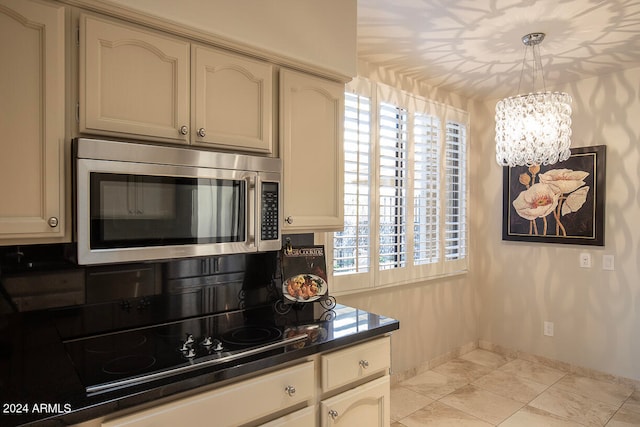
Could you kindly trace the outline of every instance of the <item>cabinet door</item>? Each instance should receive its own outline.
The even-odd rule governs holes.
[[[192,96],[193,102],[192,127],[192,142],[196,144],[212,144],[218,147],[236,148],[267,153],[272,153],[273,117],[273,68],[270,64],[199,46],[192,46]]]
[[[65,47],[64,40],[65,10],[61,5],[21,0],[0,0],[0,129],[0,202],[0,238],[26,244],[30,238],[60,237],[64,234],[63,214],[64,198],[64,143]]]
[[[326,400],[321,401],[321,427],[345,426],[390,427],[390,388],[389,377],[386,376],[377,380],[370,382]]]
[[[281,92],[281,125],[281,156],[283,160],[283,175],[284,231],[324,231],[339,230],[343,228],[343,143],[344,85],[318,78],[282,69],[280,86]]]
[[[83,14],[81,18],[80,80],[80,133],[112,134],[187,142],[189,137],[189,43],[133,27]]]

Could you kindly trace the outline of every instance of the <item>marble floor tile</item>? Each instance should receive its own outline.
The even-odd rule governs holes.
[[[434,371],[454,379],[465,381],[469,383],[491,372],[492,369],[464,359],[458,358],[452,360],[433,369]]]
[[[495,425],[503,421],[512,415],[524,406],[522,403],[503,397],[491,392],[484,390],[472,385],[467,385],[440,399],[440,402],[474,416],[482,420]]]
[[[621,427],[640,426],[640,412],[636,412],[623,407],[617,411],[611,419],[606,425],[606,427]]]
[[[603,426],[611,417],[616,411],[618,407],[558,388],[554,385],[541,394],[528,405],[551,413],[561,417],[569,419],[587,426]]]
[[[513,359],[482,349],[476,349],[448,362],[401,382],[391,390],[392,427],[448,426],[553,427],[619,427],[640,426],[640,390],[634,391],[632,386],[601,379],[594,379],[568,372],[559,367],[522,359]]]
[[[519,376],[535,382],[550,386],[562,378],[566,373],[559,370],[536,363],[520,359],[516,359],[498,368],[501,371],[510,374]]]
[[[402,425],[409,427],[435,426],[442,427],[454,426],[467,427],[489,427],[492,425],[464,412],[439,402],[435,402],[415,412],[405,419],[401,420]]]
[[[395,421],[398,421],[419,409],[433,402],[433,399],[403,387],[398,386],[391,389],[390,407],[391,419]]]
[[[460,358],[466,360],[488,367],[492,369],[495,369],[505,364],[511,360],[505,356],[489,351],[481,349],[477,349],[472,351],[461,356]]]
[[[452,378],[434,371],[428,371],[407,380],[403,381],[400,385],[421,394],[436,400],[467,384],[466,380]]]
[[[532,381],[526,378],[506,373],[502,371],[496,370],[487,375],[480,378],[472,383],[472,384],[481,388],[522,403],[528,403],[549,387],[543,384]]]
[[[627,400],[623,405],[622,407],[626,409],[627,409],[640,413],[640,390],[636,390]]]
[[[568,420],[542,410],[528,406],[525,406],[498,426],[503,427],[582,427],[582,424]]]
[[[614,383],[585,377],[573,374],[568,374],[557,382],[554,387],[567,391],[579,394],[583,396],[616,406],[620,406],[634,391],[632,387],[627,385]]]

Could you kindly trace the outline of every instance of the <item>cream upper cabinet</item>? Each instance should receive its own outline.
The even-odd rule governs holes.
[[[192,140],[197,145],[205,144],[268,153],[273,152],[273,66],[267,63],[209,48],[193,45],[192,50]]]
[[[385,376],[320,402],[320,422],[321,427],[356,426],[379,427],[390,427],[390,393],[389,376]]]
[[[28,243],[37,239],[57,238],[64,235],[64,152],[65,124],[64,120],[65,102],[65,10],[61,5],[25,0],[0,0],[0,127],[0,184],[0,238],[3,242]]]
[[[189,141],[189,88],[190,43],[132,26],[88,15],[82,15],[80,19],[81,42],[80,55],[80,132],[141,137],[185,143]]]
[[[283,187],[284,219],[283,230],[287,232],[306,231],[328,231],[343,229],[343,144],[344,84],[338,83],[288,70],[282,70],[280,76],[280,152],[283,162]]]

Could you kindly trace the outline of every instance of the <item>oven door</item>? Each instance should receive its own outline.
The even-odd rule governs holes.
[[[86,159],[79,158],[77,162],[76,193],[78,264],[96,264],[165,259],[257,251],[255,240],[256,173],[244,171]]]

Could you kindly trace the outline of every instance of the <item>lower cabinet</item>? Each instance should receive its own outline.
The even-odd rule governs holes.
[[[321,401],[320,406],[320,423],[321,427],[340,426],[390,427],[390,383],[388,375],[384,377],[377,379],[328,399]]]
[[[220,427],[235,426],[290,427],[374,426],[390,427],[390,338],[386,336],[329,352],[311,356],[292,366],[266,373],[219,388],[177,399],[120,416],[116,414],[80,424],[84,427],[171,427],[184,425],[189,427],[210,426]]]

